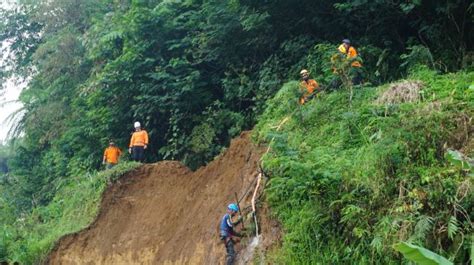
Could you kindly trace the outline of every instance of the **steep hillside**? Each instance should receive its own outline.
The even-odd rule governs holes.
[[[204,199],[219,192],[212,187],[229,191],[214,175],[224,169],[202,169],[195,174],[175,163],[153,163],[170,160],[178,161],[193,171],[213,160],[243,131],[253,129],[253,138],[272,148],[262,160],[270,182],[266,182],[265,199],[284,226],[284,238],[281,250],[268,257],[281,264],[400,264],[402,259],[392,245],[406,240],[436,251],[457,263],[467,263],[473,232],[473,193],[472,172],[466,161],[473,157],[474,4],[472,0],[395,1],[391,0],[208,1],[122,0],[2,0],[0,9],[0,96],[22,86],[19,98],[22,107],[9,115],[10,139],[0,151],[0,263],[29,265],[43,262],[60,238],[88,227],[101,212],[99,218],[87,231],[62,239],[54,258],[89,257],[104,262],[116,257],[117,249],[129,255],[145,251],[168,254],[162,258],[174,262],[196,258],[194,249],[212,235],[193,235],[195,243],[174,256],[169,256],[168,246],[155,241],[171,242],[177,238],[154,227],[153,220],[168,221],[154,212],[163,211],[178,228],[165,228],[182,236],[183,221],[174,214],[206,227],[214,225],[215,217],[198,215],[209,202]],[[103,151],[112,139],[123,151],[127,150],[137,120],[149,134],[144,165],[130,162],[131,156],[124,152],[117,167],[104,171]],[[305,94],[297,81],[304,68],[324,90],[302,107],[295,99]],[[192,201],[203,192],[200,211],[183,204],[190,199],[181,193],[188,193]],[[242,166],[231,161],[227,182],[233,182]],[[104,190],[131,169],[137,169],[110,188],[99,211]],[[220,212],[233,195],[233,191],[214,205]],[[138,240],[129,224],[145,229]],[[8,108],[9,102],[0,102],[0,113]],[[307,90],[315,89],[315,82],[310,82]],[[352,87],[351,80],[364,82]],[[205,245],[203,249],[212,253],[211,246]],[[134,242],[129,249],[124,242]],[[129,192],[142,201],[135,201]]]
[[[90,227],[78,233],[62,238],[49,257],[49,264],[219,264],[225,256],[224,247],[219,240],[217,226],[227,204],[235,200],[234,191],[243,197],[242,208],[249,206],[252,193],[254,184],[257,173],[261,150],[253,145],[249,139],[249,133],[243,133],[240,137],[234,140],[228,150],[205,167],[193,172],[178,162],[166,161],[142,166],[121,178],[105,192],[97,219]],[[263,249],[275,242],[274,238],[279,234],[267,233],[262,244]],[[270,224],[266,222],[264,232],[269,231]]]
[[[355,87],[352,102],[346,89],[321,93],[318,97],[303,106],[296,106],[294,93],[298,88],[298,82],[288,82],[271,101],[255,130],[260,141],[271,142],[271,152],[263,158],[264,169],[272,176],[266,194],[272,208],[282,222],[285,232],[283,247],[278,255],[282,264],[399,264],[404,261],[392,246],[404,240],[429,249],[447,257],[456,264],[469,263],[474,223],[473,161],[474,153],[473,137],[474,131],[474,71],[442,75],[423,67],[413,71],[407,79],[378,87]]]

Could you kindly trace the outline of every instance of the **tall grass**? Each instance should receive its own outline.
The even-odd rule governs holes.
[[[457,264],[468,261],[474,204],[473,181],[469,174],[446,161],[443,157],[447,147],[458,149],[466,146],[472,126],[468,119],[474,115],[474,92],[469,87],[474,79],[474,72],[460,72],[455,74],[439,75],[425,68],[419,68],[410,75],[409,79],[422,81],[424,85],[421,102],[386,105],[375,104],[376,100],[388,87],[363,87],[354,91],[351,107],[346,90],[323,94],[303,106],[297,106],[293,92],[298,89],[298,82],[288,82],[269,103],[255,130],[255,137],[262,142],[269,142],[273,138],[271,152],[264,157],[264,166],[271,176],[267,197],[278,218],[282,221],[285,232],[282,248],[275,257],[281,264],[400,264],[401,258],[392,248],[392,244],[405,240],[425,246],[449,258]],[[456,227],[448,237],[448,227],[454,217]],[[290,119],[277,131],[276,125],[286,118]],[[465,149],[466,155],[473,155],[471,150]]]

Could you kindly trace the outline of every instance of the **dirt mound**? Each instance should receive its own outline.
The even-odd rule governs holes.
[[[251,143],[249,133],[244,133],[238,138],[233,140],[228,150],[209,164],[194,172],[177,162],[167,161],[145,165],[123,177],[109,188],[105,193],[101,205],[101,211],[93,224],[81,232],[63,237],[48,258],[48,264],[222,264],[225,254],[224,247],[218,237],[217,225],[225,211],[226,204],[235,200],[234,191],[242,196],[255,179],[257,172],[259,159],[262,151]],[[250,205],[251,191],[242,202],[243,206]],[[267,240],[267,244],[272,244],[275,240]]]

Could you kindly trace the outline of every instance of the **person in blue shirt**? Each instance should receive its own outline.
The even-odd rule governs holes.
[[[227,206],[227,213],[223,217],[220,224],[220,236],[221,240],[225,243],[226,251],[226,265],[230,265],[234,264],[235,254],[234,244],[235,244],[234,238],[238,237],[242,237],[242,235],[236,232],[234,229],[242,220],[241,216],[238,217],[236,222],[233,222],[232,219],[239,211],[237,204],[232,203]]]

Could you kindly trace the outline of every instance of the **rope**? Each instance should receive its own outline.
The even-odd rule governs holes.
[[[236,194],[237,204],[238,204],[246,197],[254,183],[257,181],[252,198],[251,203],[251,204],[253,215],[254,223],[255,221],[256,237],[260,236],[259,235],[259,228],[257,219],[256,202],[258,200],[259,200],[262,194],[260,194],[257,199],[257,195],[258,191],[260,184],[262,177],[262,173],[265,177],[269,176],[264,172],[263,167],[263,162],[260,158],[259,169],[260,172],[258,174],[252,181],[246,189],[243,195],[239,198],[237,196],[237,192]],[[271,129],[275,128],[277,132],[278,131],[280,130],[283,125],[287,122],[294,113],[296,110],[289,115],[284,118],[283,119],[277,126]],[[262,157],[267,154],[270,150],[271,146],[271,143],[274,141],[275,137],[273,137],[270,141],[268,147],[266,151],[262,156]],[[245,209],[248,208],[247,206]]]
[[[253,214],[256,230],[256,237],[260,236],[259,235],[259,231],[257,218],[256,207],[255,203],[258,190],[262,177],[262,172],[265,176],[268,175],[264,172],[263,167],[263,161],[260,159],[259,167],[260,171],[256,179],[257,179],[257,184],[254,191],[252,198],[252,208]],[[291,114],[287,116],[275,127],[274,127],[278,132],[281,128],[290,118],[296,111],[295,109]],[[272,142],[274,141],[275,137],[273,137],[270,141],[268,147],[266,151],[262,156],[262,157],[268,153],[269,153],[271,146]],[[252,185],[255,180],[255,178],[252,182]],[[260,196],[257,198],[260,199]]]
[[[250,190],[251,186],[252,187],[254,183],[257,179],[257,178],[256,176],[254,180],[252,180],[252,181],[247,188],[244,194],[239,198],[238,199],[237,203],[240,203],[246,196]]]
[[[260,184],[262,174],[260,172],[257,178],[258,179],[257,182],[252,198],[252,207],[254,220],[256,228],[256,235],[258,238],[259,232],[258,227],[257,216],[256,211],[255,200]]]

